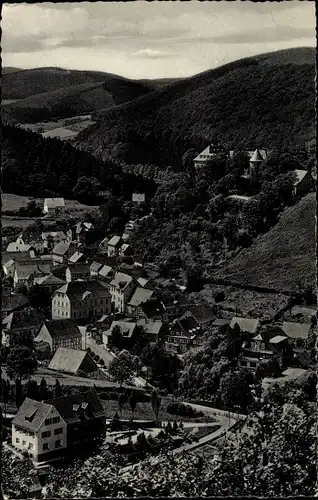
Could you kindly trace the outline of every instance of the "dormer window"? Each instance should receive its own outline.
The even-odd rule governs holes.
[[[81,408],[85,410],[88,406],[88,403],[87,402],[83,402],[81,405]]]
[[[81,406],[77,404],[73,404],[73,411],[77,412],[80,407]]]

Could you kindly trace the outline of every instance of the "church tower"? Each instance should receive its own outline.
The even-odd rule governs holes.
[[[257,149],[256,149],[253,154],[250,160],[250,164],[249,173],[250,181],[252,186],[256,184],[258,182],[259,178],[259,173],[260,167],[264,160],[259,150]]]

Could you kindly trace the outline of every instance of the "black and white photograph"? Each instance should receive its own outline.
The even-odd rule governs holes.
[[[1,306],[0,399],[1,500],[194,497],[317,497],[317,383],[316,134],[316,18],[315,2],[295,0],[276,1],[139,1],[3,3],[1,16]]]

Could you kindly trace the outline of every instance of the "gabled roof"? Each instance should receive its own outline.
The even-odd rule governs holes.
[[[94,371],[93,368],[97,369],[97,366],[87,351],[74,349],[69,348],[59,347],[55,353],[48,367],[48,368],[52,370],[65,372],[72,373],[76,374],[79,370],[85,358],[89,358],[92,369],[91,371]]]
[[[230,195],[229,194],[228,199],[232,200],[243,201],[245,202],[250,200],[250,197],[248,196],[240,195],[234,194],[236,195]]]
[[[230,326],[232,329],[236,323],[240,328],[242,332],[246,332],[252,334],[256,332],[258,328],[260,323],[258,319],[246,318],[237,317],[233,317],[231,321]]]
[[[6,251],[9,252],[27,252],[32,248],[30,244],[25,244],[13,242],[11,242],[7,247]]]
[[[80,222],[76,224],[76,234],[80,234],[82,231],[86,231],[86,232],[92,229],[93,225],[92,223],[86,222]]]
[[[113,286],[119,289],[124,290],[126,289],[129,284],[133,281],[133,278],[129,275],[123,273],[117,272],[115,275],[114,279],[110,282],[110,286]]]
[[[287,337],[282,335],[277,335],[271,339],[270,340],[269,342],[272,344],[277,344],[283,341],[286,341]]]
[[[11,424],[36,432],[40,429],[46,417],[52,409],[52,405],[41,402],[36,401],[29,398],[26,398],[13,419]]]
[[[72,263],[77,263],[79,259],[80,260],[83,256],[84,258],[84,254],[77,251],[69,258],[69,262]]]
[[[88,274],[89,276],[90,271],[90,267],[88,263],[76,263],[69,265],[67,268],[67,270],[69,270],[71,274],[74,273],[79,273]]]
[[[136,322],[124,321],[118,320],[120,321],[113,321],[110,327],[109,332],[111,334],[115,326],[119,327],[122,334],[125,338],[130,337],[131,337],[136,327]]]
[[[95,261],[93,261],[90,265],[90,270],[92,271],[99,272],[97,271],[103,267],[103,265],[102,264]]]
[[[110,294],[107,288],[101,284],[95,281],[74,281],[65,284],[54,293],[54,295],[58,293],[65,293],[70,300],[76,300],[80,301],[85,299],[88,295],[93,294],[94,297],[110,297]]]
[[[108,244],[109,240],[108,236],[107,238],[106,236],[100,243],[99,245],[101,246],[107,244]]]
[[[42,326],[45,325],[48,331],[52,338],[57,340],[60,339],[68,339],[81,338],[81,333],[76,323],[73,319],[64,319],[62,320],[46,320]]]
[[[133,307],[137,307],[151,299],[154,294],[154,291],[146,289],[141,287],[137,287],[130,300],[128,303],[128,305]]]
[[[145,193],[133,193],[132,196],[132,201],[135,202],[144,202],[145,200]]]
[[[262,341],[266,343],[272,343],[272,339],[276,338],[277,337],[284,337],[282,338],[287,339],[286,335],[280,327],[276,325],[272,327],[266,328],[260,331],[252,340],[255,341]]]
[[[41,236],[43,240],[47,240],[49,238],[62,240],[65,239],[66,241],[67,237],[66,234],[62,231],[53,231],[49,232],[42,232]]]
[[[306,340],[308,337],[311,325],[303,323],[291,322],[284,322],[282,328],[282,329],[288,337],[292,338],[293,339],[302,339]]]
[[[13,260],[17,262],[28,261],[28,262],[32,260],[29,252],[2,252],[2,263],[3,265],[7,263],[9,260]]]
[[[102,277],[108,277],[112,272],[112,267],[111,267],[107,265],[103,265],[99,271],[98,270],[98,274]]]
[[[31,308],[29,308],[19,311],[14,311],[7,316],[3,319],[2,324],[4,326],[9,330],[13,331],[14,329],[18,329],[26,327],[37,327],[43,322],[45,317],[42,312],[36,310]]]
[[[48,208],[52,208],[65,207],[65,203],[64,198],[45,198],[44,203],[44,205],[48,207]]]
[[[220,327],[226,325],[230,325],[231,321],[230,319],[218,318],[217,318],[213,321],[212,326],[215,327]]]
[[[149,280],[145,278],[139,277],[137,280],[138,284],[143,288],[146,287],[149,282]]]
[[[192,330],[196,330],[200,328],[199,324],[198,323],[195,318],[191,315],[189,315],[177,320],[177,322],[181,327],[184,330],[188,332],[191,332]]]
[[[51,273],[51,274],[41,277],[37,278],[34,279],[35,284],[42,285],[62,285],[66,282],[65,281],[55,276]]]
[[[212,308],[206,305],[201,305],[193,307],[190,308],[190,312],[195,318],[198,323],[202,325],[205,324],[212,322],[216,318],[216,314],[213,312]]]
[[[129,249],[132,249],[131,245],[130,245],[126,243],[125,243],[121,245],[120,250],[123,254],[124,253]]]
[[[114,236],[108,241],[108,245],[110,246],[119,247],[122,243],[121,237],[116,235]]]
[[[2,263],[3,267],[7,268],[7,269],[13,265],[15,264],[14,260],[10,259],[8,260],[7,261]]]
[[[28,304],[29,302],[28,298],[25,295],[21,294],[5,295],[2,290],[1,299],[1,310],[4,311],[12,311],[18,307],[22,307]]]
[[[250,162],[263,162],[264,160],[264,159],[259,150],[257,149],[256,149],[253,154],[251,158],[250,157]]]
[[[54,407],[67,424],[75,424],[81,422],[83,418],[85,420],[101,417],[106,417],[102,404],[95,389],[92,389],[87,392],[49,400],[45,401],[45,403]],[[84,404],[87,403],[87,406]]]
[[[197,161],[203,160],[202,156],[211,156],[216,155],[222,153],[226,153],[226,148],[225,150],[224,146],[219,143],[213,143],[206,147],[194,160]],[[210,158],[205,158],[208,159]]]
[[[31,277],[32,275],[37,273],[50,274],[51,270],[51,265],[44,262],[39,265],[36,264],[32,265],[22,265],[18,264],[16,267],[15,272],[16,278],[19,280],[27,279]]]
[[[53,250],[53,254],[64,256],[68,251],[71,245],[71,242],[61,242],[54,246]]]
[[[147,321],[144,319],[140,319],[138,320],[137,321],[137,326],[139,326],[143,327],[144,331],[149,334],[154,335],[158,335],[161,329],[163,324],[161,320],[153,321]]]
[[[294,186],[298,185],[304,178],[308,173],[308,171],[306,170],[301,170],[297,169],[292,172],[295,174],[296,174],[296,179],[294,183]]]

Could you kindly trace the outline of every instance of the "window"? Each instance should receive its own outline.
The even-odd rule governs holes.
[[[34,446],[33,443],[29,443],[28,449],[32,450],[33,448],[34,450]]]
[[[257,363],[256,362],[252,362],[251,360],[250,365],[251,368],[256,368],[257,367]]]
[[[58,435],[63,433],[63,428],[58,428],[54,430],[54,435]]]
[[[22,446],[26,446],[26,442],[24,439],[22,442]]]
[[[60,421],[60,417],[53,417],[53,425],[55,423],[59,423]]]
[[[51,425],[52,423],[52,418],[47,418],[49,419],[45,419],[45,425]]]
[[[51,436],[51,431],[46,431],[42,432],[41,436],[43,437],[41,438],[46,438]]]
[[[240,361],[241,366],[247,366],[247,365],[246,361],[242,361],[244,360]]]
[[[16,438],[16,443],[20,443],[20,439],[18,438]]]
[[[60,448],[62,445],[62,441],[61,440],[57,440],[56,442],[55,440],[55,448]]]
[[[48,450],[49,448],[49,444],[48,443],[44,443],[43,446],[43,450]]]
[[[58,306],[60,306],[60,301],[58,301]]]

